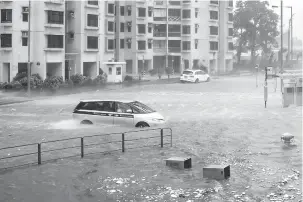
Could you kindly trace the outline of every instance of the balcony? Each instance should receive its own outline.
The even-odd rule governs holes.
[[[183,5],[190,5],[191,4],[191,0],[184,0],[182,1]]]
[[[159,7],[166,6],[166,1],[162,0],[158,0],[154,1],[154,6],[156,7],[159,6],[157,7],[161,6]]]
[[[166,53],[166,47],[153,47],[153,52],[158,53]]]
[[[158,32],[154,32],[153,35],[155,37],[166,37],[167,35],[167,33],[165,32],[160,32],[162,31]]]
[[[171,22],[177,22],[181,21],[181,16],[168,16],[168,21]]]
[[[168,52],[171,53],[181,53],[181,47],[168,47]]]
[[[169,3],[169,5],[174,6],[180,6],[181,5],[181,1],[174,1],[170,0]]]
[[[168,37],[181,37],[181,32],[168,32]]]
[[[45,3],[56,4],[63,4],[64,2],[64,0],[46,0]]]

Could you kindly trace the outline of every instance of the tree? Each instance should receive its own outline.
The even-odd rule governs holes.
[[[238,62],[239,64],[242,51],[246,48],[251,51],[251,62],[254,63],[256,56],[256,51],[260,50],[269,55],[271,51],[271,47],[277,44],[275,37],[279,35],[277,28],[278,24],[278,15],[273,12],[273,10],[269,9],[269,5],[267,1],[247,1],[239,0],[236,5],[236,9],[234,13],[234,36],[236,39],[237,54]]]

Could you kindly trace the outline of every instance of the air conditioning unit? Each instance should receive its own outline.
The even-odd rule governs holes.
[[[74,18],[75,17],[74,12],[75,11],[70,11],[69,13],[70,17]]]
[[[23,38],[28,37],[28,31],[22,31],[22,37],[25,37]]]
[[[29,8],[27,7],[23,7],[22,9],[23,13],[28,13],[29,12]]]
[[[69,32],[69,38],[73,40],[74,38],[74,32]]]

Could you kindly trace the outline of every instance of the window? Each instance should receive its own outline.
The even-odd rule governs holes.
[[[1,23],[12,23],[12,9],[1,9]]]
[[[87,36],[87,49],[98,49],[98,36]]]
[[[28,22],[28,7],[22,7],[23,12],[22,13],[22,21],[24,22]]]
[[[126,44],[128,44],[128,49],[132,49],[131,48],[132,43],[131,42]]]
[[[124,23],[120,23],[120,32],[124,32],[125,23],[124,25]]]
[[[128,16],[131,16],[132,11],[131,13],[132,9],[131,11],[131,6],[127,6],[127,10]]]
[[[96,0],[89,0],[88,3],[90,5],[98,6],[98,1]]]
[[[228,13],[228,19],[231,23],[233,20],[233,14],[232,13]]]
[[[65,24],[63,23],[64,19],[64,12],[58,11],[48,11],[48,21],[46,21],[50,24]]]
[[[219,2],[215,0],[211,0],[210,3],[211,4],[213,4],[218,5],[219,3]]]
[[[210,19],[214,20],[218,20],[218,11],[210,11]]]
[[[190,25],[183,25],[182,28],[182,34],[191,34],[191,29]]]
[[[198,39],[195,39],[195,49],[198,49]]]
[[[120,39],[120,49],[124,49],[124,45],[125,43],[124,39]]]
[[[109,67],[109,75],[112,75],[112,67]]]
[[[182,13],[182,18],[185,19],[190,19],[191,17],[191,10],[183,10]]]
[[[88,14],[87,17],[87,26],[92,27],[98,27],[98,15],[90,14]]]
[[[114,32],[114,22],[110,21],[108,21],[108,32]]]
[[[108,39],[107,42],[108,42],[107,47],[108,50],[114,50],[115,44],[114,43],[114,39]]]
[[[199,8],[195,8],[195,18],[198,18]]]
[[[233,42],[229,42],[228,45],[228,50],[233,50]]]
[[[116,75],[121,75],[121,67],[116,67]]]
[[[152,17],[152,7],[148,7],[148,17]]]
[[[148,40],[148,49],[152,49],[152,40]]]
[[[212,51],[217,50],[218,50],[218,42],[213,41],[209,42],[210,44],[210,50],[214,50]]]
[[[233,36],[233,28],[228,28],[229,32],[229,35],[227,36]]]
[[[108,11],[107,9],[108,12],[106,13],[114,15],[115,13],[115,5],[111,3],[108,3]]]
[[[47,48],[63,48],[63,44],[64,40],[63,39],[63,35],[47,35]]]
[[[128,105],[124,103],[117,102],[116,104],[117,108],[116,112],[121,113],[128,113],[126,112],[130,110],[131,111],[132,111],[131,107]]]
[[[233,0],[229,0],[228,6],[231,7],[233,7]]]
[[[1,48],[8,48],[12,47],[12,34],[1,34]]]
[[[182,44],[182,50],[191,50],[191,42],[189,41],[183,41]]]
[[[125,7],[124,6],[120,6],[120,15],[123,16],[125,15]]]
[[[218,35],[218,27],[216,26],[210,26],[210,35]]]
[[[22,46],[28,46],[28,31],[22,31]]]
[[[138,17],[146,17],[146,8],[138,8]]]
[[[146,50],[146,41],[138,41],[138,50]]]
[[[146,32],[146,28],[145,24],[139,24],[138,27],[138,33],[141,34],[145,34]]]

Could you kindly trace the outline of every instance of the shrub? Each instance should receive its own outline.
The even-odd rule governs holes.
[[[9,84],[11,84],[13,89],[22,89],[22,87],[21,83],[17,81],[14,81]]]
[[[133,81],[133,77],[128,75],[127,74],[124,78],[124,81]]]
[[[81,85],[86,86],[91,86],[93,84],[93,80],[89,77],[85,77],[82,83],[81,84]]]
[[[52,76],[54,77],[50,77],[44,80],[43,85],[43,87],[48,89],[55,90],[59,88],[59,86],[63,84],[64,83],[63,78],[62,76]]]
[[[8,83],[6,82],[0,82],[0,89],[4,89],[5,87]]]
[[[85,78],[82,74],[74,74],[76,75],[72,75],[70,78],[72,81],[74,85],[81,85]]]
[[[149,69],[149,74],[152,76],[156,75],[158,73],[157,69],[151,69],[150,71]]]
[[[101,74],[103,75],[98,75],[97,77],[93,79],[92,83],[94,84],[92,85],[101,85],[106,83],[107,79],[107,74],[105,73]]]
[[[22,73],[17,73],[15,77],[14,76],[13,81],[19,81],[24,78],[26,77],[27,79],[27,72],[20,72]]]
[[[31,88],[38,88],[42,86],[43,82],[43,81],[40,75],[38,74],[32,74],[30,80],[30,84]],[[17,82],[21,84],[23,87],[27,87],[27,73],[25,72],[21,72],[23,73],[19,73],[14,77],[13,82]]]

